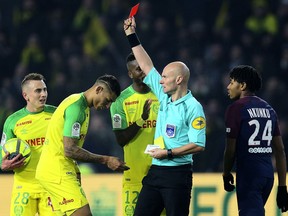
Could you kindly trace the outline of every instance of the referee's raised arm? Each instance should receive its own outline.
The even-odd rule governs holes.
[[[135,19],[136,18],[132,17],[125,20],[124,21],[124,30],[129,43],[137,61],[138,62],[140,67],[145,74],[147,75],[151,70],[154,66],[152,61],[150,57],[141,44],[139,39],[136,33],[135,28],[136,30],[136,24]]]

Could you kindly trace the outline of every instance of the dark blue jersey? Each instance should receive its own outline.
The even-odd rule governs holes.
[[[225,115],[226,133],[227,138],[236,139],[236,168],[237,176],[256,176],[269,177],[273,178],[274,174],[271,157],[272,153],[272,138],[275,136],[279,136],[280,134],[276,112],[274,110],[267,102],[256,96],[247,96],[236,101],[228,107]]]

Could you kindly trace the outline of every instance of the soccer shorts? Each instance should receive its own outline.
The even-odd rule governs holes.
[[[13,190],[12,194],[10,210],[10,216],[29,216],[34,215],[38,212],[39,215],[51,216],[60,215],[58,214],[63,215],[53,206],[53,202],[50,195],[46,192],[32,193],[27,190],[20,187]]]
[[[82,188],[80,183],[75,176],[67,176],[69,177],[62,178],[60,183],[57,183],[45,181],[41,180],[40,182],[46,190],[50,193],[53,198],[53,203],[55,199],[55,201],[59,206],[61,212],[67,214],[65,215],[70,216],[73,212],[82,207],[88,204],[85,194]]]
[[[273,186],[274,180],[273,178],[259,177],[261,176],[252,177],[246,176],[242,178],[237,177],[236,182],[236,189],[237,199],[239,214],[240,216],[253,215],[265,215],[265,207],[264,209],[265,204],[268,199]]]
[[[138,183],[140,184],[123,184],[122,197],[123,215],[126,216],[133,216],[136,203],[138,199],[139,194],[142,187],[142,183]]]

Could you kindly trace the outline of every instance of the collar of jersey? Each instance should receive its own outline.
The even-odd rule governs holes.
[[[173,102],[171,96],[169,98],[168,104],[170,104],[170,103],[176,106],[177,105],[181,103],[189,98],[193,97],[193,96],[190,90],[189,89],[187,93],[184,97],[177,99],[179,100],[177,100]]]

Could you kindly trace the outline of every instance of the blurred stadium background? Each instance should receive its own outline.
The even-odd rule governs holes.
[[[250,64],[262,73],[264,85],[258,95],[267,100],[277,110],[284,142],[287,150],[288,118],[287,88],[288,74],[288,0],[168,0],[162,1],[142,0],[136,17],[137,31],[142,42],[160,72],[169,61],[179,60],[184,61],[191,69],[190,89],[203,105],[207,119],[207,146],[206,151],[194,157],[194,172],[199,173],[214,173],[221,172],[225,138],[224,113],[227,106],[230,102],[225,89],[228,83],[227,73],[235,65]],[[0,0],[0,70],[1,74],[0,87],[0,131],[2,132],[3,124],[8,115],[25,105],[21,95],[20,82],[28,72],[38,72],[45,75],[49,94],[48,103],[57,106],[64,98],[72,93],[83,91],[95,82],[95,78],[106,73],[119,77],[123,89],[131,83],[127,75],[125,60],[130,50],[122,28],[123,20],[128,16],[130,9],[139,1],[127,0],[26,0]],[[95,153],[115,155],[122,158],[122,150],[116,143],[112,130],[109,110],[98,112],[92,111],[90,129],[84,147]],[[90,173],[104,174],[111,173],[105,166],[88,164],[82,169]]]

